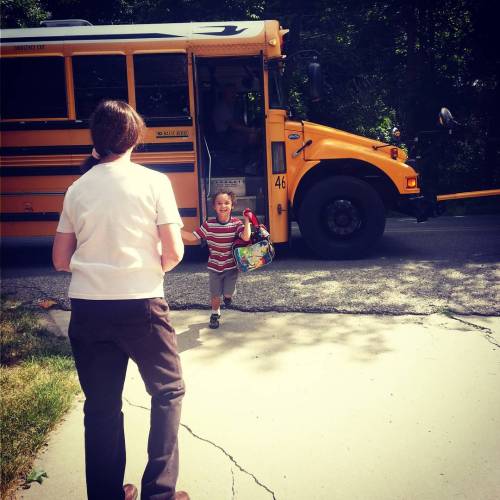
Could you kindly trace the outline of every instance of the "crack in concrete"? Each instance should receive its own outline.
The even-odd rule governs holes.
[[[447,314],[448,317],[456,321],[471,327],[480,332],[484,333],[484,337],[493,345],[500,348],[500,344],[495,338],[491,329],[476,324],[456,317],[451,314]]]
[[[256,484],[265,490],[272,495],[273,500],[277,500],[275,493],[269,488],[261,482],[260,482],[256,476],[242,467],[231,454],[230,454],[223,448],[212,441],[202,437],[197,434],[187,425],[181,422],[180,426],[187,430],[192,436],[199,440],[207,443],[211,445],[221,451],[224,455],[228,457],[231,462],[242,472],[246,474],[252,478]],[[149,411],[151,408],[140,405],[133,403],[126,398],[123,398],[129,405],[137,408],[144,409]],[[231,466],[232,480],[232,488],[233,500],[235,497],[235,484],[234,471]]]
[[[232,483],[232,499],[234,500],[235,498],[235,480],[234,471],[233,467],[231,467]]]
[[[223,454],[227,456],[234,465],[242,472],[250,476],[254,481],[258,485],[272,495],[273,500],[277,500],[275,493],[265,485],[259,481],[255,475],[245,469],[237,462],[233,456],[228,453],[225,449],[213,442],[194,433],[190,427],[185,424],[181,423],[180,425],[183,427],[196,438],[209,444],[220,450]],[[233,492],[234,495],[234,489]]]

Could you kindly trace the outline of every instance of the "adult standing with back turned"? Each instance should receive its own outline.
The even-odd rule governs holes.
[[[120,101],[103,101],[96,109],[91,119],[91,132],[94,145],[93,155],[86,162],[89,170],[69,187],[67,192],[53,247],[53,260],[56,270],[72,272],[69,294],[72,309],[69,334],[78,375],[85,396],[84,413],[87,495],[90,500],[109,500],[136,499],[138,490],[132,485],[123,485],[126,458],[122,406],[122,393],[129,357],[136,362],[151,399],[151,424],[148,445],[148,462],[142,480],[141,498],[151,500],[189,499],[187,493],[175,491],[178,472],[178,445],[177,438],[184,387],[175,333],[169,318],[169,309],[164,297],[163,283],[164,273],[175,267],[183,257],[184,248],[180,234],[182,224],[168,177],[130,161],[131,152],[141,139],[144,128],[143,120],[128,104]]]

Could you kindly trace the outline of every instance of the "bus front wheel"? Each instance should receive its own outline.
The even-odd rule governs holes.
[[[384,205],[378,193],[368,183],[353,177],[339,176],[326,179],[312,186],[305,195],[299,210],[299,225],[302,236],[311,250],[319,257],[329,259],[342,259],[357,258],[365,255],[381,237],[385,228],[385,210]]]

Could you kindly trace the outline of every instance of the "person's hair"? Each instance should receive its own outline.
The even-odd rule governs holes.
[[[224,194],[230,197],[233,206],[234,206],[236,202],[236,196],[234,193],[234,192],[227,190],[218,190],[213,196],[212,200],[212,204],[215,205],[215,202],[218,196],[222,194]]]
[[[120,155],[124,153],[129,149],[136,146],[142,139],[145,128],[144,122],[140,115],[127,103],[119,100],[105,100],[100,102],[90,118],[90,129],[96,155],[89,156],[82,166],[84,171],[88,170],[98,163],[104,158],[112,154]]]

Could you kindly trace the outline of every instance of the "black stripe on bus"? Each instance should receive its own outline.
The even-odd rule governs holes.
[[[197,209],[195,208],[179,208],[179,213],[181,216],[182,217],[196,217],[197,215]]]
[[[58,221],[60,216],[58,212],[36,212],[38,213],[30,212],[12,213],[6,212],[8,213],[0,213],[0,222],[28,222],[51,221]]]
[[[65,191],[49,192],[48,191],[42,192],[43,191],[36,192],[18,191],[20,192],[0,192],[0,196],[4,197],[7,196],[17,197],[22,196],[65,196]]]
[[[0,222],[28,222],[51,221],[59,221],[60,214],[57,212],[18,212],[14,213],[10,212],[0,213]],[[196,217],[197,212],[197,208],[180,208],[179,211],[181,217]]]
[[[78,129],[85,129],[89,128],[89,124],[88,120],[82,121],[55,120],[51,121],[28,121],[6,122],[0,122],[0,131],[18,131],[47,130],[55,130]]]
[[[64,166],[60,167],[56,166],[45,166],[41,167],[0,167],[0,177],[15,177],[38,176],[46,176],[69,175],[81,175],[83,170],[78,166]]]
[[[177,163],[175,164],[142,164],[146,167],[159,172],[166,173],[175,173],[194,172],[195,168],[194,163]]]
[[[48,130],[89,129],[89,120],[53,120],[51,121],[27,121],[5,122],[0,122],[0,131],[17,131]],[[146,118],[145,119],[146,126],[150,128],[155,127],[192,126],[192,120],[190,116],[185,117]]]
[[[77,145],[75,146],[31,146],[9,147],[0,147],[0,155],[5,156],[36,155],[61,154],[90,154],[92,149],[92,145]]]
[[[0,177],[15,177],[38,176],[80,175],[83,173],[80,166],[43,166],[39,167],[0,167]],[[194,172],[194,163],[176,163],[172,164],[145,164],[144,166],[156,171],[164,173],[177,173]]]
[[[138,145],[136,149],[137,152],[160,152],[183,151],[194,151],[194,146],[193,142],[172,142],[170,143],[147,143]]]
[[[169,117],[153,118],[149,118],[145,117],[144,119],[146,126],[152,128],[152,127],[175,126],[192,126],[192,116],[180,116],[178,117]]]
[[[92,149],[92,145],[75,145],[71,146],[44,146],[22,147],[0,147],[0,155],[5,156],[29,156],[33,155],[68,154],[86,154],[90,155]],[[193,151],[194,146],[192,142],[173,142],[169,143],[152,143],[142,144],[137,147],[137,152],[164,152],[187,151]]]
[[[127,34],[88,35],[72,35],[48,36],[26,37],[2,37],[0,40],[1,43],[31,43],[59,41],[67,41],[106,40],[145,39],[178,38],[183,38],[183,35],[178,35],[158,33],[146,33],[142,34],[134,33],[129,33]]]

